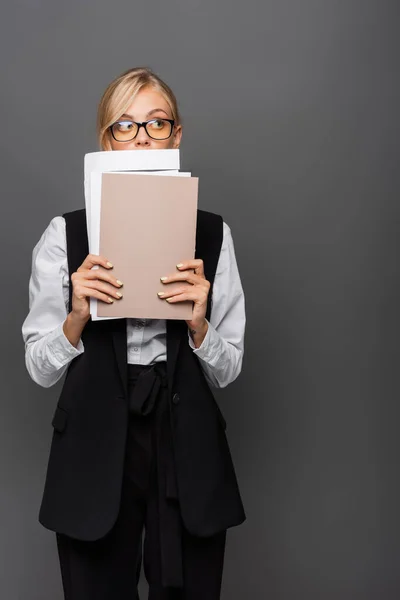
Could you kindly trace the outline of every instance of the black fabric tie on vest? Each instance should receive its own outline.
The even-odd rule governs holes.
[[[156,463],[158,496],[158,506],[161,558],[161,568],[162,586],[167,587],[183,587],[182,548],[181,518],[179,508],[173,453],[168,395],[168,384],[166,368],[166,362],[145,366],[128,364],[129,398],[129,410],[132,416],[131,423],[132,428],[130,433],[145,450],[145,456],[149,457],[153,455],[152,464]],[[141,457],[137,457],[136,461],[137,469],[133,468],[130,476],[139,487],[146,491],[149,481],[150,469],[142,469],[138,463]],[[134,425],[137,416],[143,426],[149,420],[149,427],[140,428],[140,434]]]
[[[153,365],[149,369],[141,370],[136,380],[135,384],[130,393],[129,402],[129,408],[130,412],[141,416],[145,416],[149,414],[153,411],[161,386],[167,387],[167,378],[165,369],[161,365],[162,363]],[[129,373],[135,372],[132,368],[133,365],[129,365]],[[131,375],[129,380],[132,381]]]

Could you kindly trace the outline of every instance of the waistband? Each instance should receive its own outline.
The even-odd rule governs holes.
[[[128,372],[128,378],[135,378],[142,372],[150,371],[154,369],[158,372],[166,374],[167,370],[167,361],[161,361],[159,362],[153,363],[149,365],[145,365],[129,363],[127,364]]]

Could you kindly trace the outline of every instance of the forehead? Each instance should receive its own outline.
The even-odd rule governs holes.
[[[137,118],[143,118],[150,112],[156,109],[160,109],[166,112],[170,117],[171,113],[171,110],[169,105],[164,96],[157,90],[149,88],[142,88],[132,101],[128,108],[125,112]]]

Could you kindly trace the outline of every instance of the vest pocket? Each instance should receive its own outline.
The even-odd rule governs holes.
[[[58,406],[57,406],[51,423],[56,432],[62,433],[64,430],[66,426],[68,417],[68,413],[63,409]]]

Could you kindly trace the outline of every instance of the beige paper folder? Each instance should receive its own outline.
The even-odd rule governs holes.
[[[100,253],[113,263],[113,274],[125,284],[122,288],[123,298],[110,305],[99,301],[97,312],[99,317],[120,317],[162,319],[191,319],[193,303],[188,301],[171,304],[159,298],[157,293],[166,289],[175,289],[187,283],[163,284],[159,278],[178,272],[176,264],[194,258],[197,214],[198,178],[173,176],[163,177],[117,173],[103,173],[102,179],[100,230]]]

